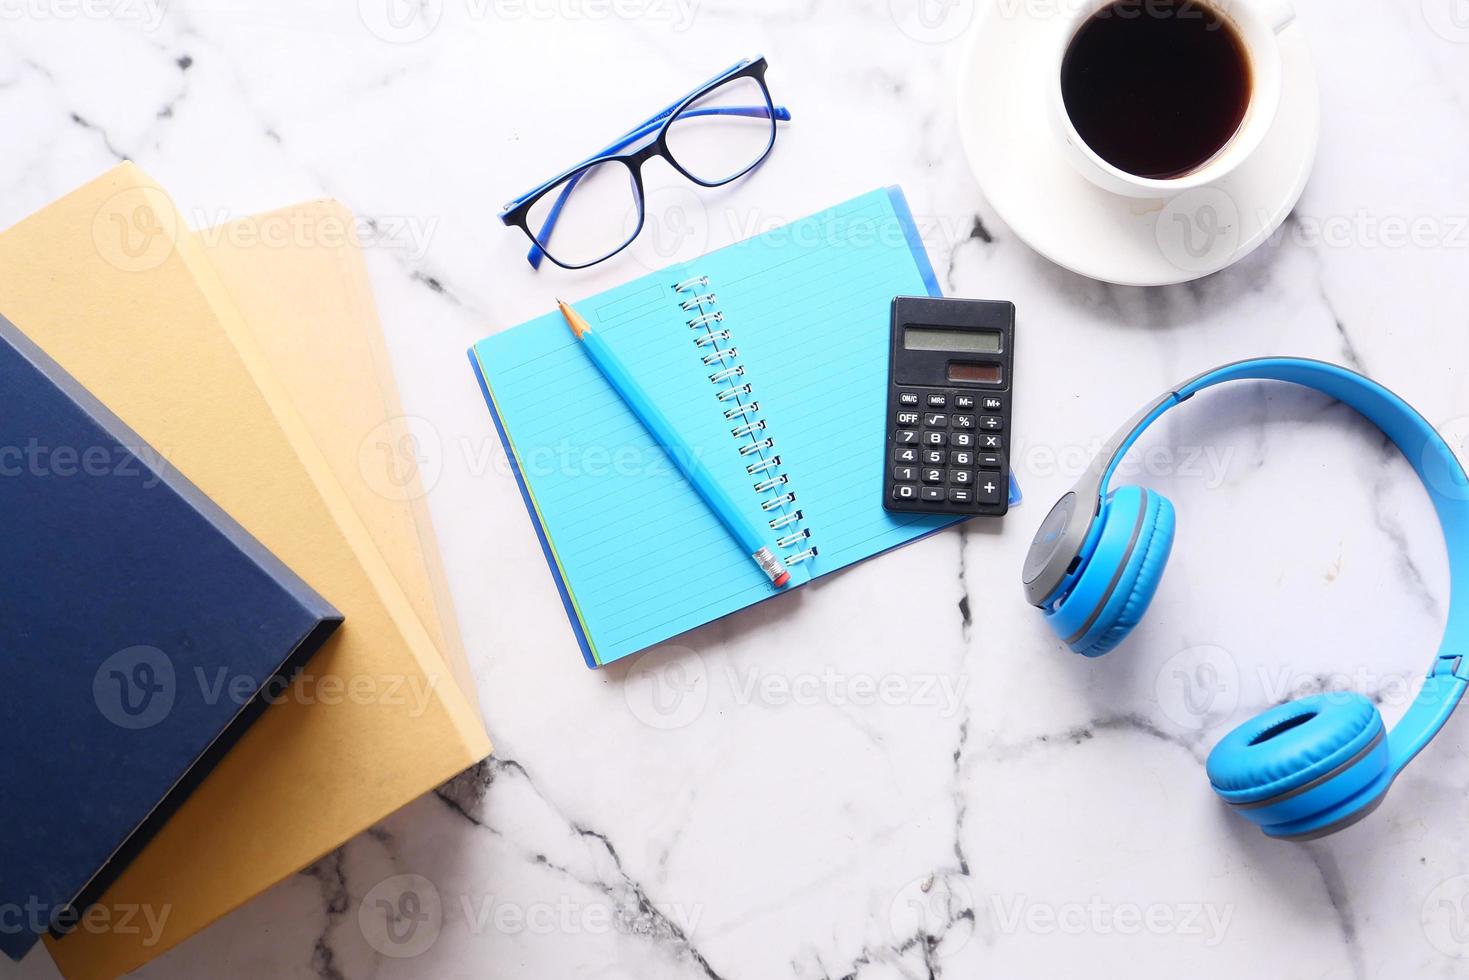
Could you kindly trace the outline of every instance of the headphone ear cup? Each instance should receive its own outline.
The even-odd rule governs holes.
[[[1272,837],[1296,840],[1309,839],[1335,832],[1364,817],[1381,802],[1390,784],[1389,755],[1384,723],[1374,704],[1355,692],[1317,695],[1280,705],[1236,727],[1211,751],[1206,767],[1213,789],[1227,804]]]
[[[1161,494],[1134,486],[1122,486],[1109,495],[1103,507],[1101,533],[1076,582],[1047,615],[1052,626],[1074,652],[1090,657],[1102,656],[1116,647],[1139,624],[1161,581],[1175,535],[1176,519],[1173,504]]]

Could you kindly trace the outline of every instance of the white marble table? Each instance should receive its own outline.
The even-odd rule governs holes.
[[[1171,418],[1152,435],[1139,479],[1171,496],[1182,515],[1172,566],[1147,621],[1126,647],[1098,663],[1068,655],[1019,594],[1017,568],[1035,525],[1109,428],[1164,385],[1221,361],[1273,352],[1317,356],[1370,371],[1462,441],[1469,429],[1469,8],[1463,0],[1301,0],[1323,88],[1323,136],[1314,177],[1286,230],[1236,268],[1192,285],[1149,290],[1088,282],[1040,259],[999,222],[967,170],[953,124],[954,85],[972,0],[935,5],[932,31],[900,31],[887,0],[850,4],[761,0],[423,0],[424,20],[389,20],[376,0],[0,0],[0,224],[7,225],[127,156],[139,161],[200,225],[329,194],[379,223],[368,254],[406,407],[441,437],[442,471],[430,497],[498,755],[143,970],[146,977],[912,978],[934,976],[1463,976],[1469,969],[1466,719],[1457,719],[1369,820],[1334,838],[1305,846],[1270,842],[1225,811],[1207,788],[1202,762],[1214,740],[1253,710],[1296,693],[1347,685],[1378,697],[1390,722],[1428,660],[1445,615],[1446,573],[1438,531],[1412,474],[1375,433],[1316,397],[1245,387]],[[557,288],[576,295],[893,181],[906,187],[944,286],[953,293],[1014,299],[1020,310],[1017,468],[1028,500],[1002,523],[971,523],[684,638],[676,646],[594,674],[584,668],[462,352],[473,340],[544,310]],[[498,204],[718,68],[754,51],[770,57],[772,88],[796,112],[767,167],[730,189],[699,197],[670,179],[653,193],[666,218],[630,257],[592,275],[532,274],[520,239],[492,219]],[[425,877],[443,902],[435,937],[412,959],[380,955],[358,927],[363,898],[398,874]],[[42,955],[0,977],[52,977]],[[1430,229],[1414,243],[1391,233],[1403,221]]]

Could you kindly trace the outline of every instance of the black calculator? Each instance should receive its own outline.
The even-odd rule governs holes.
[[[1015,307],[1011,302],[899,296],[892,303],[889,384],[883,497],[888,511],[953,516],[1001,516],[1008,511]]]

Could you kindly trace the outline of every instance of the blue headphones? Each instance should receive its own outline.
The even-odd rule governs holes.
[[[1375,705],[1357,693],[1322,694],[1279,705],[1235,728],[1211,751],[1206,768],[1213,790],[1232,808],[1276,839],[1307,840],[1331,834],[1363,818],[1380,804],[1394,779],[1441,729],[1469,686],[1469,666],[1458,646],[1469,632],[1469,480],[1453,451],[1428,422],[1398,396],[1369,379],[1333,364],[1294,358],[1264,358],[1233,363],[1195,377],[1148,404],[1109,441],[1086,476],[1058,502],[1040,526],[1026,560],[1022,576],[1027,596],[1074,652],[1094,658],[1113,650],[1141,620],[1159,584],[1175,534],[1174,506],[1157,492],[1134,486],[1107,487],[1126,451],[1159,416],[1203,389],[1235,380],[1276,380],[1312,388],[1347,404],[1381,429],[1417,471],[1437,511],[1446,540],[1451,577],[1450,609],[1444,641],[1412,706],[1389,733]]]

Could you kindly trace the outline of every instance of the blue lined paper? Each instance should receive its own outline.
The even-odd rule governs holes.
[[[881,504],[890,303],[894,296],[939,292],[899,190],[878,190],[817,215],[579,302],[577,308],[640,379],[652,399],[683,428],[684,438],[759,525],[799,507],[810,541],[776,550],[786,556],[815,545],[818,555],[792,567],[792,588],[953,523],[953,519],[888,514]],[[773,589],[573,340],[559,313],[552,313],[479,342],[471,352],[589,665],[607,664],[772,596]],[[692,330],[673,285],[692,276],[707,276],[715,302],[746,374],[737,382],[711,383]],[[722,404],[715,397],[721,387],[747,381],[775,447],[758,456],[742,457]],[[747,464],[778,454],[788,486],[757,494]],[[789,489],[796,503],[765,512],[760,505]]]

